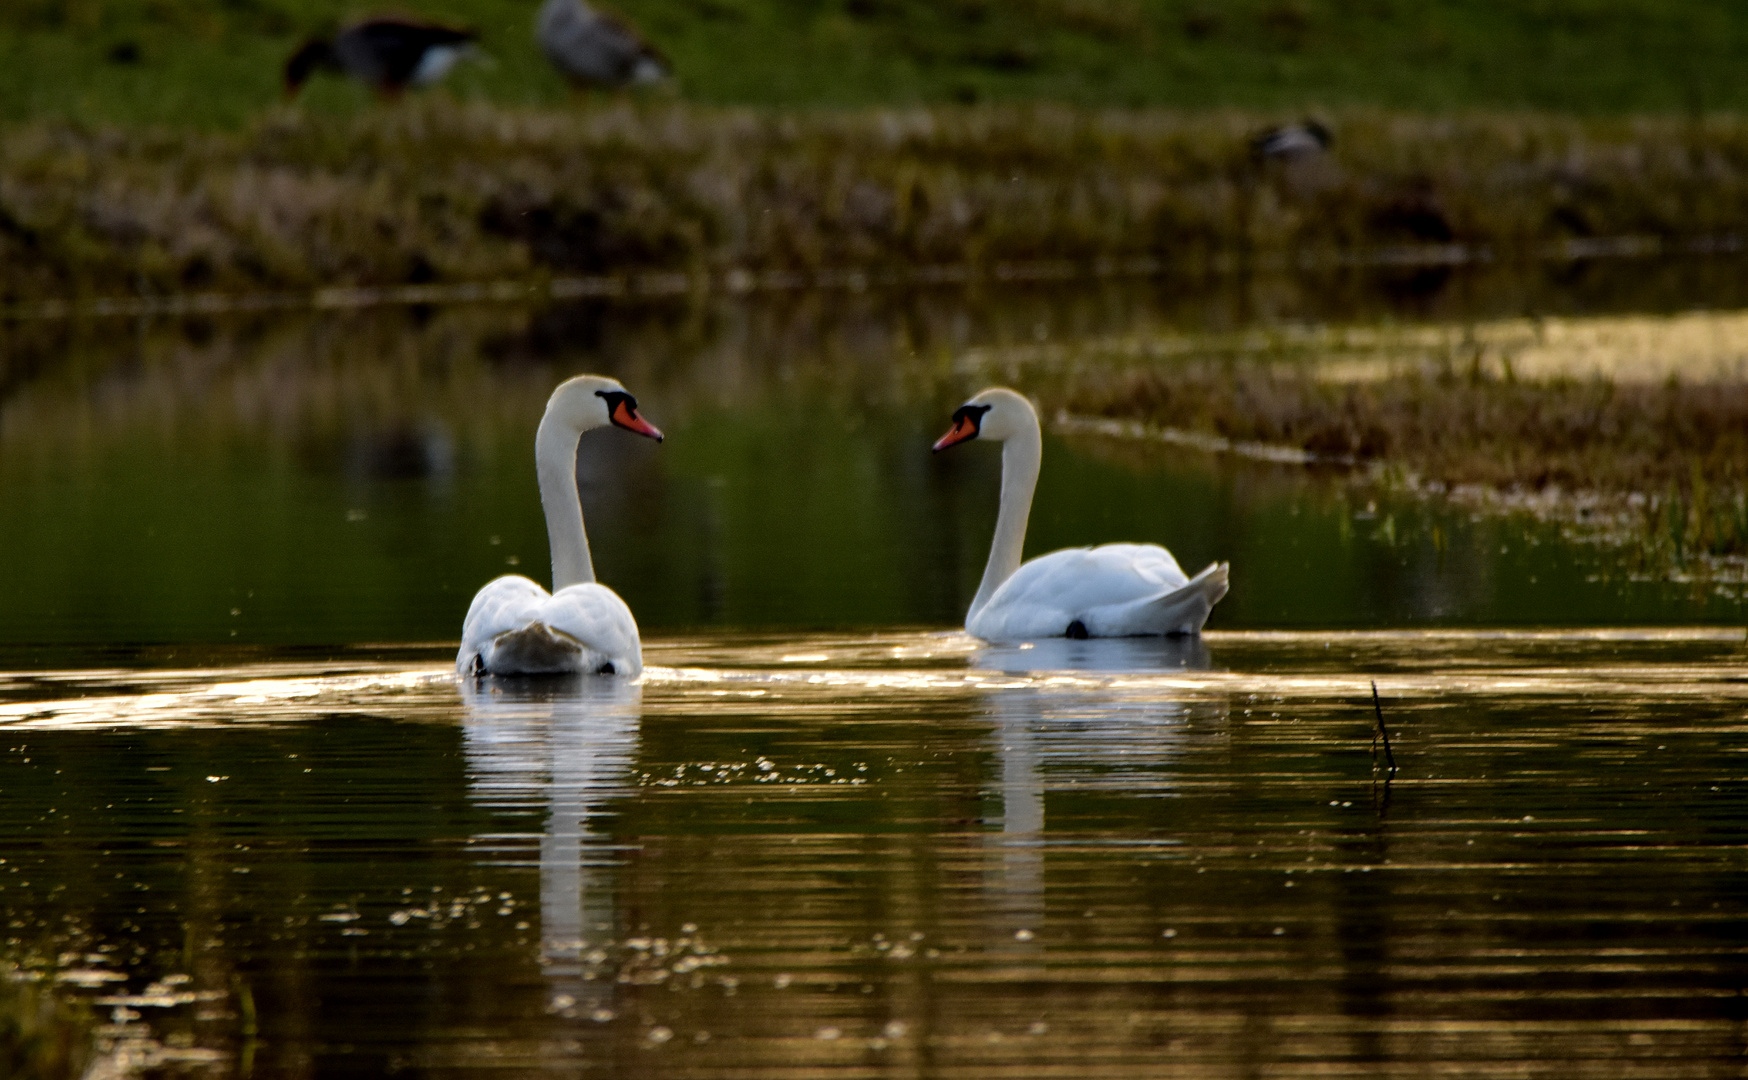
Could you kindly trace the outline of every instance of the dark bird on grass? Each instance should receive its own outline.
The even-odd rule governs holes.
[[[310,39],[285,62],[284,79],[287,96],[295,95],[311,75],[319,69],[344,74],[364,82],[384,96],[394,97],[409,87],[429,85],[443,78],[461,59],[478,52],[474,42],[478,35],[474,30],[394,18],[373,18],[344,27],[332,40]]]
[[[1306,120],[1299,123],[1283,125],[1269,129],[1255,136],[1251,141],[1251,152],[1260,159],[1298,159],[1322,154],[1333,145],[1334,137],[1327,127],[1314,120]]]
[[[560,73],[577,85],[612,88],[658,82],[670,76],[669,62],[633,28],[612,15],[589,6],[584,0],[546,0],[537,15],[535,36],[539,45]]]

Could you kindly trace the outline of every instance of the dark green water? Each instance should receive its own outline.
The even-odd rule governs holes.
[[[1171,305],[1115,289],[996,298],[837,296],[638,309],[388,311],[166,323],[13,324],[0,349],[0,954],[94,1014],[113,1075],[279,1078],[539,1076],[1738,1076],[1748,1036],[1748,801],[1739,600],[1710,588],[1636,581],[1616,555],[1518,518],[1474,519],[1435,502],[1375,497],[1345,478],[1110,439],[1050,437],[1028,551],[1117,539],[1166,542],[1188,567],[1228,558],[1235,583],[1201,642],[1059,642],[991,650],[953,632],[979,576],[995,514],[996,454],[926,450],[969,390],[954,364],[969,349],[1332,312],[1269,291]],[[645,680],[456,685],[452,644],[472,590],[510,567],[545,578],[545,537],[532,471],[532,432],[551,386],[582,370],[618,375],[670,438],[659,447],[607,430],[584,440],[581,489],[599,573],[638,613],[650,668]],[[1484,281],[1427,298],[1410,290],[1368,318],[1491,311]],[[1391,779],[1374,747],[1373,679],[1401,770]],[[1540,294],[1579,308],[1597,289],[1543,284]]]
[[[935,458],[927,450],[952,408],[983,381],[955,374],[954,358],[970,347],[1138,332],[1190,318],[1164,316],[1133,297],[1092,292],[978,307],[845,296],[631,312],[586,307],[541,313],[486,307],[170,323],[15,326],[0,410],[0,644],[25,665],[76,663],[91,652],[209,644],[324,647],[454,639],[473,590],[509,568],[547,578],[545,532],[533,476],[532,434],[551,386],[581,370],[617,374],[670,436],[660,448],[609,429],[586,436],[580,455],[585,510],[600,577],[627,598],[647,634],[706,627],[849,628],[956,625],[979,577],[996,510],[997,454],[982,446]],[[1481,520],[1413,499],[1375,501],[1342,477],[1082,436],[1049,440],[1027,551],[1121,539],[1164,542],[1189,569],[1227,558],[1235,585],[1212,624],[1224,627],[1607,624],[1740,620],[1739,599],[1696,587],[1635,584],[1617,558],[1519,521]]]

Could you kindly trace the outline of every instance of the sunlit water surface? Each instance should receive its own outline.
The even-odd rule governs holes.
[[[996,650],[949,632],[653,640],[646,679],[456,683],[446,654],[331,662],[208,654],[188,669],[36,671],[0,677],[0,898],[10,959],[48,973],[96,1008],[137,1057],[221,1077],[526,1076],[1737,1076],[1748,1039],[1747,717],[1739,630],[1544,633],[1211,633],[1199,641],[1066,642]],[[1378,743],[1373,680],[1398,773]]]

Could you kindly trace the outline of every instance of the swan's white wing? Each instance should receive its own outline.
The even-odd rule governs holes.
[[[575,672],[641,675],[641,649],[636,623],[627,605],[607,587],[594,583],[570,586],[554,596],[526,577],[507,575],[490,582],[476,594],[465,620],[457,667],[462,673],[531,674]]]
[[[598,582],[568,586],[550,598],[546,620],[553,628],[582,642],[600,659],[586,670],[598,671],[603,664],[611,663],[616,674],[636,677],[642,670],[640,636],[634,616],[624,601],[610,589]]]
[[[1199,620],[1192,629],[1181,629],[1186,619],[1169,604],[1158,611],[1159,603],[1190,583],[1171,553],[1158,545],[1112,544],[1090,548],[1064,549],[1024,563],[996,592],[987,605],[966,623],[971,634],[992,642],[1064,636],[1077,620],[1093,636],[1119,636],[1189,632],[1201,629]],[[1208,607],[1225,592],[1223,570],[1217,595],[1206,602]],[[1208,590],[1199,588],[1194,595],[1205,598]]]
[[[464,621],[462,641],[457,660],[457,669],[465,673],[473,667],[475,661],[498,635],[523,626],[536,619],[542,604],[551,598],[546,590],[528,578],[517,575],[506,575],[489,582],[474,596]]]
[[[1143,635],[1199,634],[1214,606],[1228,591],[1229,563],[1211,564],[1184,585],[1163,594],[1122,604],[1091,609],[1082,616],[1083,625],[1090,637],[1119,637]]]

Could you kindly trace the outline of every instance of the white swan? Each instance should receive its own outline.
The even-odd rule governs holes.
[[[610,424],[662,441],[662,434],[638,415],[636,401],[615,379],[580,375],[561,384],[551,395],[536,435],[536,466],[551,550],[553,593],[525,577],[507,574],[492,581],[477,593],[466,615],[456,669],[463,675],[579,673],[612,674],[634,677],[642,672],[640,637],[634,617],[620,596],[595,581],[576,483],[576,451],[582,432]]]
[[[1228,563],[1211,564],[1194,578],[1187,578],[1170,552],[1158,545],[1114,544],[1059,550],[1021,564],[1025,531],[1041,462],[1042,436],[1037,414],[1028,399],[1008,388],[990,388],[979,393],[953,413],[953,428],[933,445],[935,451],[979,437],[1003,442],[1002,482],[999,513],[988,563],[966,618],[966,631],[989,642],[1008,642],[1055,637],[1113,637],[1199,633],[1212,608],[1228,591]]]

